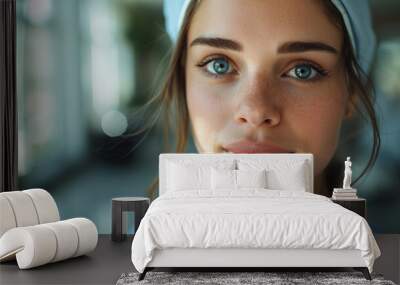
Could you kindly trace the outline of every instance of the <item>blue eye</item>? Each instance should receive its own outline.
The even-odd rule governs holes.
[[[205,72],[211,75],[216,77],[223,76],[228,74],[233,73],[233,68],[229,60],[223,57],[219,57],[219,58],[210,59],[204,63],[197,65],[201,67],[205,66]]]
[[[196,66],[200,66],[207,75],[218,78],[219,77],[223,77],[227,75],[235,73],[235,70],[230,62],[230,60],[222,56],[218,57],[205,60]],[[328,73],[320,67],[314,66],[314,64],[308,63],[302,63],[297,65],[288,72],[289,76],[301,81],[310,81],[317,80],[321,77],[323,77]]]
[[[292,77],[296,78],[300,80],[310,80],[317,79],[315,78],[324,74],[324,72],[323,71],[315,67],[314,67],[310,64],[298,64],[300,65],[296,65],[293,69],[292,68],[288,74]]]

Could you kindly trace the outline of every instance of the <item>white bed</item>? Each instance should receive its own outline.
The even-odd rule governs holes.
[[[140,279],[144,278],[145,272],[156,267],[292,267],[353,267],[362,271],[368,280],[372,271],[374,261],[380,254],[379,248],[365,219],[320,195],[313,194],[313,158],[311,154],[161,154],[159,161],[159,197],[151,204],[136,233],[132,245],[132,261],[137,270],[142,273]],[[266,169],[266,185],[261,188],[260,183],[260,169]],[[229,177],[224,173],[235,173],[235,188],[229,187]],[[210,166],[216,169],[209,178],[205,169]],[[191,177],[190,169],[202,169]],[[251,173],[255,173],[251,179],[245,178]],[[238,188],[239,184],[246,187]]]

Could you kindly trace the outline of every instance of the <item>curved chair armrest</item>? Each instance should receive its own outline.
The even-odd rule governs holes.
[[[95,249],[98,239],[98,233],[95,224],[90,220],[83,218],[75,218],[67,220],[33,226],[13,228],[7,231],[0,239],[0,262],[16,258],[20,269],[26,269],[42,265],[47,263],[54,262],[85,254]]]

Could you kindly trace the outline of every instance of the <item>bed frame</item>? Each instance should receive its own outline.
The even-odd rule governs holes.
[[[209,271],[222,268],[237,271],[252,271],[256,268],[259,272],[266,269],[291,268],[338,268],[349,267],[362,272],[367,281],[372,279],[364,260],[362,259],[360,250],[302,249],[274,249],[234,248],[211,248],[207,249],[193,248],[169,248],[155,250],[153,258],[144,270],[139,276],[139,280],[143,279],[148,271],[158,268],[200,268]],[[229,158],[234,159],[247,158],[257,156],[257,159],[269,160],[271,161],[279,159],[304,160],[309,164],[309,171],[308,176],[309,182],[309,187],[306,191],[313,193],[313,158],[312,154],[160,154],[159,161],[159,195],[165,193],[166,175],[166,164],[167,160],[192,158],[210,161]]]

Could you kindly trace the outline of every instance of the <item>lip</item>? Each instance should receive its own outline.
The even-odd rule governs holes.
[[[242,140],[227,145],[222,147],[225,151],[235,153],[295,153],[292,151],[288,150],[269,142],[256,142],[249,140]]]

